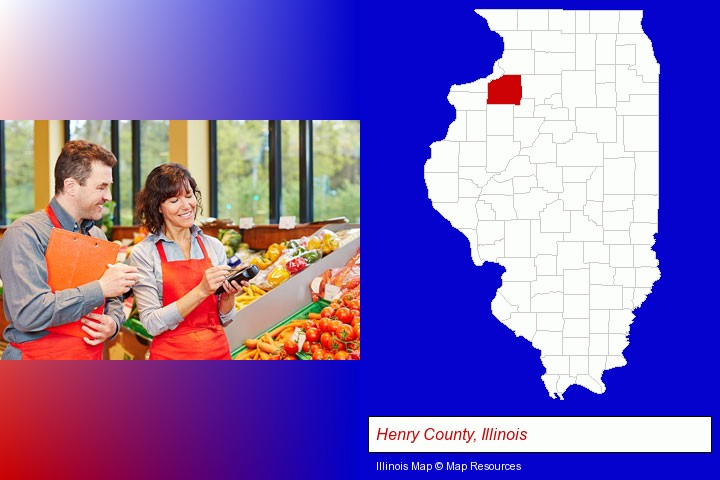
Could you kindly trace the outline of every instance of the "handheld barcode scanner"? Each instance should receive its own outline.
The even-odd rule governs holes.
[[[249,265],[237,271],[233,271],[226,279],[229,283],[236,280],[240,282],[243,281],[248,281],[254,277],[259,273],[259,268],[255,265]],[[221,286],[216,290],[215,294],[219,295],[225,292],[224,288]]]

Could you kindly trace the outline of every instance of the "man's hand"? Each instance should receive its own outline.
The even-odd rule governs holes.
[[[83,325],[82,328],[89,336],[82,339],[89,345],[94,346],[101,344],[107,339],[115,334],[117,330],[117,324],[113,318],[108,315],[89,313],[81,319]]]
[[[102,291],[105,298],[116,297],[122,295],[127,292],[134,286],[137,281],[139,276],[137,268],[122,264],[115,264],[110,266],[99,280]]]

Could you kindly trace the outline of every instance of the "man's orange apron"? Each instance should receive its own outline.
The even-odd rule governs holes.
[[[216,295],[210,295],[196,308],[173,330],[168,330],[153,338],[150,349],[150,360],[184,359],[191,360],[207,359],[230,360],[229,344],[220,322]],[[156,245],[161,260],[163,280],[163,306],[167,306],[183,297],[201,282],[207,269],[213,266],[209,258],[202,239],[196,237],[204,255],[203,259],[194,259],[168,262],[165,253],[162,241],[158,241]]]
[[[77,360],[102,360],[103,344],[92,346],[86,344],[83,338],[89,336],[82,329],[82,323],[78,320],[61,326],[46,328],[51,333],[39,339],[21,343],[11,343],[11,345],[21,351],[23,360],[52,360],[56,359]],[[67,252],[56,243],[49,242],[45,255],[47,264],[54,259],[67,256]],[[61,225],[49,204],[45,210],[55,228],[62,229]],[[87,255],[91,256],[97,253],[90,249],[94,248],[89,245],[83,245],[73,246],[74,249],[81,249],[80,256]],[[104,310],[104,301],[102,306],[95,309],[92,313],[102,314]],[[53,279],[49,277],[48,282],[54,293],[55,289]]]

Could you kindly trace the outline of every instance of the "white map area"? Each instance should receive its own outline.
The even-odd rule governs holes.
[[[457,118],[450,126],[446,138],[431,145],[431,157],[425,165],[425,178],[432,206],[470,239],[473,263],[496,262],[507,269],[490,309],[497,319],[537,348],[546,371],[542,378],[551,397],[560,397],[573,383],[599,394],[604,392],[603,372],[627,364],[623,355],[636,308],[642,304],[661,275],[655,253],[651,248],[658,225],[659,191],[659,67],[650,41],[641,28],[642,11],[484,10],[476,10],[504,41],[504,52],[487,78],[451,88],[448,100],[456,108]],[[522,95],[520,105],[487,105],[488,83],[504,75],[521,75]]]

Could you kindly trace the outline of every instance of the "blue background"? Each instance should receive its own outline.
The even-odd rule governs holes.
[[[260,2],[202,1],[66,2],[64,6],[48,1],[0,2],[2,71],[0,118],[360,119],[362,128],[363,296],[363,350],[360,362],[284,362],[152,363],[148,362],[0,364],[0,409],[4,423],[0,454],[7,478],[339,478],[456,477],[459,473],[375,472],[375,462],[443,461],[522,464],[522,471],[504,474],[531,478],[616,477],[698,478],[717,470],[717,455],[700,454],[554,454],[454,455],[368,454],[368,416],[713,415],[717,409],[715,344],[717,339],[715,222],[717,199],[715,59],[717,9],[689,1],[673,7],[653,2],[484,2],[270,1]],[[434,210],[428,198],[422,171],[433,142],[444,138],[455,112],[446,99],[450,87],[488,75],[502,51],[501,40],[473,10],[477,8],[563,8],[645,9],[643,25],[661,65],[661,123],[660,230],[656,245],[662,276],[632,325],[626,366],[603,375],[607,390],[602,396],[571,386],[563,401],[550,399],[540,378],[543,372],[537,351],[494,319],[489,310],[503,270],[495,265],[473,266],[468,241]]]

